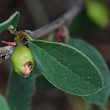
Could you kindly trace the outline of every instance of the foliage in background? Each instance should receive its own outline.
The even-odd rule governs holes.
[[[0,110],[9,110],[9,108],[5,100],[0,93]]]
[[[88,101],[95,104],[99,104],[103,103],[107,101],[110,93],[110,85],[109,87],[110,80],[109,71],[105,61],[104,60],[98,51],[89,44],[84,41],[76,39],[69,39],[67,43],[67,44],[58,43],[39,40],[34,40],[32,39],[28,36],[23,33],[25,37],[29,40],[29,49],[30,49],[36,63],[35,67],[34,68],[29,77],[25,78],[22,77],[15,73],[13,69],[10,75],[7,96],[7,100],[9,107],[8,109],[8,107],[4,100],[2,96],[0,94],[0,109],[5,110],[17,110],[28,110],[32,107],[30,105],[31,101],[31,97],[36,87],[36,90],[47,90],[55,88],[55,87],[72,94],[76,94],[82,97]],[[70,26],[70,30],[72,33],[76,33],[89,31],[94,30],[101,29],[101,27],[100,27],[91,21],[87,15],[85,9],[79,13],[79,14],[72,22]],[[20,34],[16,32],[16,27],[18,23],[19,17],[19,12],[15,12],[8,20],[0,24],[0,32],[3,32],[7,27],[13,34],[17,34],[19,35]],[[10,28],[11,25],[11,30]]]
[[[88,96],[84,96],[85,99],[93,103],[97,104],[104,103],[106,101],[107,101],[108,98],[110,93],[110,84],[109,86],[110,81],[109,70],[106,63],[98,51],[89,44],[84,41],[76,39],[72,39],[67,43],[70,45],[76,48],[82,52],[89,57],[92,61],[97,67],[101,73],[102,77],[103,77],[104,85],[102,90],[95,94]]]

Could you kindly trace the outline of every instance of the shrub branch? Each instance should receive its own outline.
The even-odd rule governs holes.
[[[82,0],[76,0],[74,4],[73,3],[73,7],[60,17],[51,23],[46,25],[43,27],[33,31],[27,30],[25,30],[26,33],[30,35],[32,39],[36,39],[40,38],[45,35],[65,25],[68,26],[72,20],[74,17],[75,19],[75,17],[82,8],[84,3],[84,1]],[[9,58],[9,56],[13,53],[14,47],[15,46],[4,46],[6,47],[1,47],[0,50],[0,62],[1,64],[3,60],[4,61]]]
[[[85,1],[81,0],[76,0],[73,6],[73,7],[60,17],[51,23],[46,25],[43,27],[33,31],[28,30],[24,30],[34,39],[36,39],[40,38],[45,35],[59,28],[60,27],[62,27],[64,25],[69,25],[72,20],[78,13],[82,8],[84,3],[83,2]]]

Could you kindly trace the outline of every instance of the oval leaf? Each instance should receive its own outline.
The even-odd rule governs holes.
[[[15,12],[9,19],[4,22],[0,24],[0,32],[3,32],[5,30],[11,25],[13,26],[12,32],[14,32],[18,23],[19,17],[19,12]]]
[[[11,73],[9,81],[9,83],[7,95],[7,101],[10,108],[10,110],[30,110],[30,106],[31,96],[33,92],[33,75],[30,75],[30,76],[26,78],[22,77],[16,73],[15,73],[14,69]]]
[[[15,72],[14,70],[12,71],[10,76],[8,90],[7,95],[7,99],[9,106],[11,110],[30,110],[31,106],[30,108],[31,96],[32,94],[35,87],[34,88],[35,84],[35,81],[34,81],[36,77],[37,76],[41,75],[41,71],[38,67],[36,63],[35,64],[35,65],[32,72],[31,72],[30,76],[26,78],[22,77],[16,73]]]
[[[9,109],[6,103],[4,97],[3,99],[2,95],[0,95],[0,110],[9,110]]]
[[[95,65],[96,65],[100,72],[103,78],[104,84],[103,89],[97,93],[90,96],[85,96],[84,98],[92,103],[98,104],[100,103],[104,103],[108,99],[110,91],[110,83],[109,85],[110,81],[109,70],[106,64],[106,63],[98,51],[93,47],[89,44],[84,41],[76,39],[72,39],[67,43],[70,45],[76,48],[89,57]]]
[[[55,86],[60,89],[73,94],[82,95],[87,95],[95,93],[99,91],[102,87],[102,78],[98,70],[92,62],[82,53],[76,49],[72,47],[65,44],[47,42],[45,41],[36,40],[38,41],[30,41],[30,49],[34,57],[34,58],[44,73],[45,77]]]

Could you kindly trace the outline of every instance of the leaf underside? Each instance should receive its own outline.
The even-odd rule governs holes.
[[[9,110],[8,106],[5,101],[1,94],[0,95],[0,110]]]
[[[7,29],[11,24],[14,28],[13,27],[12,32],[14,32],[18,23],[19,17],[19,12],[15,12],[10,18],[2,23],[0,23],[0,33]]]
[[[33,92],[33,75],[28,76],[30,77],[24,78],[19,75],[13,70],[11,73],[9,81],[9,83],[7,95],[7,101],[10,108],[10,110],[30,110],[30,106],[31,96]]]

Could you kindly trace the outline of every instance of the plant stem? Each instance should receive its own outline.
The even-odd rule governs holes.
[[[22,34],[18,34],[16,38],[16,42],[17,46],[22,46],[21,42],[21,38],[24,36]]]
[[[28,39],[30,41],[34,40],[27,34],[24,34],[24,37]]]
[[[43,27],[39,29],[33,31],[25,30],[31,37],[31,38],[36,39],[40,38],[45,35],[57,29],[62,26],[67,25],[69,25],[73,18],[75,18],[79,11],[82,9],[84,2],[83,0],[76,0],[75,3],[72,8],[63,15],[51,23],[46,25]]]

